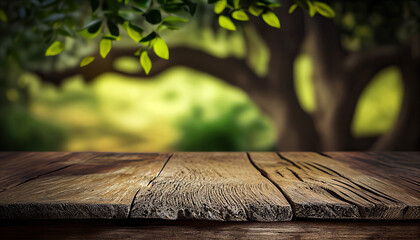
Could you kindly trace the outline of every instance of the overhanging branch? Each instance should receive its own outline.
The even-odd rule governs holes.
[[[78,66],[59,72],[51,72],[47,73],[38,71],[33,71],[38,75],[46,82],[52,83],[59,86],[65,79],[77,75],[81,75],[87,83],[102,74],[108,72],[113,72],[125,75],[130,77],[151,77],[155,76],[170,68],[177,66],[184,66],[198,71],[203,72],[221,79],[233,85],[243,88],[249,88],[259,77],[246,65],[245,60],[232,57],[223,58],[219,58],[202,51],[186,47],[175,47],[170,50],[170,60],[165,60],[161,59],[154,55],[151,56],[153,67],[149,75],[147,76],[143,72],[133,74],[120,71],[113,66],[113,61],[118,58],[124,56],[132,56],[136,49],[113,49],[106,59],[102,59],[97,52],[95,55],[96,60],[89,65],[82,68]]]

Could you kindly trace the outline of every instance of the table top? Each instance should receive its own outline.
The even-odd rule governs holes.
[[[168,219],[172,220],[187,219],[197,220],[274,222],[279,221],[302,221],[306,219],[320,219],[325,222],[334,219],[396,220],[411,220],[420,219],[420,152],[414,152],[266,152],[228,152],[126,153],[61,152],[2,152],[0,156],[0,219]]]

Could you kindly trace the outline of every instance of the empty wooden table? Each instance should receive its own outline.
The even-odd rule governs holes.
[[[40,237],[44,230],[61,229],[66,226],[87,234],[97,227],[99,236],[126,236],[142,230],[144,238],[160,231],[167,237],[181,237],[187,232],[205,231],[208,237],[217,237],[217,232],[231,232],[233,237],[245,238],[250,237],[293,237],[310,238],[326,231],[331,237],[338,236],[367,237],[379,234],[384,237],[399,237],[415,238],[420,236],[420,152],[328,152],[324,153],[306,152],[276,152],[154,153],[116,153],[2,152],[0,156],[0,222],[0,237],[18,235],[25,229],[35,232],[33,237]],[[60,236],[66,235],[64,231],[53,231]],[[354,227],[358,227],[358,232],[354,232]]]

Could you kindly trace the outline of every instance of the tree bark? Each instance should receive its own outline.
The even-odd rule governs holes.
[[[260,92],[256,92],[258,97],[251,93],[250,96],[271,118],[275,123],[277,134],[277,139],[276,150],[319,150],[319,138],[313,121],[310,115],[303,110],[298,100],[296,93],[294,75],[294,63],[296,58],[300,53],[304,37],[303,12],[299,10],[292,14],[288,14],[287,10],[294,1],[282,1],[282,7],[278,9],[276,13],[283,24],[280,30],[275,29],[267,25],[260,20],[256,23],[256,27],[270,51],[269,71],[267,76],[260,83]]]

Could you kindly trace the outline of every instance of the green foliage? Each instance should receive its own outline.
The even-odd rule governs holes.
[[[336,11],[335,23],[339,26],[343,46],[348,50],[353,51],[367,49],[373,46],[381,44],[408,44],[420,31],[420,2],[417,0],[406,0],[402,1],[384,0],[379,3],[375,1],[354,0],[352,1],[334,1],[334,8]]]
[[[227,3],[227,1],[225,0],[219,0],[221,1],[217,1],[214,6],[214,12],[217,14],[221,14],[226,7]]]
[[[389,67],[382,70],[375,76],[364,90],[360,96],[356,107],[351,131],[355,137],[367,137],[382,134],[390,130],[395,123],[399,115],[401,109],[403,96],[403,85],[400,70],[396,67]],[[309,55],[301,55],[296,59],[294,68],[295,78],[295,88],[298,99],[303,109],[307,112],[313,114],[316,110],[316,103],[313,78],[312,77],[314,63]]]
[[[262,17],[264,21],[265,22],[269,25],[276,28],[280,28],[280,22],[276,15],[271,11],[267,11],[266,13],[262,14]]]
[[[49,46],[45,53],[45,56],[54,56],[60,54],[64,49],[64,43],[60,41],[55,41]]]
[[[6,14],[1,8],[0,11],[0,20],[4,22],[7,22],[8,19]]]
[[[272,127],[264,117],[259,117],[254,106],[247,103],[237,104],[231,106],[225,107],[225,102],[219,105],[220,112],[218,118],[210,118],[206,116],[205,109],[199,107],[195,107],[189,116],[183,118],[177,123],[182,133],[174,147],[180,151],[231,151],[234,149],[237,151],[252,151],[271,150],[270,147],[264,146],[258,142],[259,139],[270,136],[265,135]]]
[[[241,10],[237,10],[232,13],[232,17],[236,20],[241,21],[248,21],[249,19],[248,15],[244,12],[246,11]]]
[[[19,150],[36,150],[42,144],[42,149],[56,151],[120,151],[171,151],[185,149],[195,150],[206,149],[238,151],[243,150],[253,150],[257,151],[272,150],[276,136],[273,125],[268,118],[261,113],[244,92],[223,82],[212,76],[177,66],[151,79],[126,77],[118,74],[103,74],[89,84],[84,83],[82,79],[77,76],[67,80],[61,87],[52,86],[32,76],[24,77],[29,83],[32,94],[31,105],[26,115],[19,121],[9,112],[1,110],[6,115],[0,115],[0,119],[10,117],[7,123],[0,121],[2,127],[14,134],[14,138],[2,135],[8,140],[13,139],[13,146],[20,146]],[[126,58],[120,64],[125,66],[130,64],[140,66],[137,58]],[[35,122],[25,119],[27,118],[39,119]],[[14,132],[15,127],[23,130]],[[31,134],[25,129],[33,129]],[[6,150],[15,150],[5,146]]]
[[[81,62],[80,65],[80,67],[83,67],[89,64],[95,60],[95,57],[89,56],[85,57],[84,57]]]
[[[188,21],[195,13],[199,1],[193,0],[93,0],[88,1],[78,0],[73,1],[57,0],[17,0],[15,1],[0,1],[0,20],[1,28],[6,30],[10,45],[19,38],[34,39],[42,39],[42,43],[50,45],[45,52],[45,56],[55,56],[63,51],[66,38],[100,38],[99,50],[101,55],[104,59],[111,50],[113,41],[119,41],[121,36],[121,30],[125,30],[128,36],[139,45],[140,51],[149,51],[153,49],[162,59],[168,59],[167,47],[160,33],[165,30],[176,30],[182,24]],[[239,24],[235,22],[249,21],[248,13],[262,18],[267,24],[276,28],[280,28],[280,23],[273,10],[281,5],[275,0],[208,0],[207,4],[214,4],[214,12],[219,15],[219,25],[226,29],[236,31]],[[310,0],[296,0],[297,4],[311,13],[316,11],[325,16],[330,17],[334,15],[332,9],[324,3]],[[31,29],[31,37],[25,36],[28,32],[21,29]],[[35,41],[33,43],[40,44]]]
[[[148,55],[147,51],[143,51],[142,53],[141,51],[140,57],[140,61],[141,65],[143,68],[146,74],[150,74],[149,73],[152,67],[152,63]]]
[[[153,48],[156,55],[163,59],[169,60],[169,52],[168,47],[164,41],[164,40],[160,38],[156,38],[153,44]]]
[[[330,18],[334,18],[335,17],[335,13],[333,9],[328,5],[322,2],[316,1],[314,1],[313,6],[314,10],[323,16],[326,17]]]
[[[401,109],[404,93],[401,72],[397,67],[389,67],[380,71],[371,81],[362,92],[358,101],[352,124],[352,133],[356,136],[363,137],[379,135],[388,131],[393,127],[397,120]]]
[[[107,58],[106,57],[110,51],[112,47],[112,41],[109,39],[102,39],[100,42],[99,48],[101,57],[103,58]]]
[[[231,31],[236,31],[236,27],[235,25],[229,17],[222,15],[220,15],[219,18],[219,25],[224,28]]]
[[[0,116],[0,151],[54,151],[60,150],[65,139],[64,129],[60,126],[51,122],[44,121],[36,118],[30,114],[28,112],[23,106],[15,106],[13,107],[1,107],[0,111],[3,113]]]

